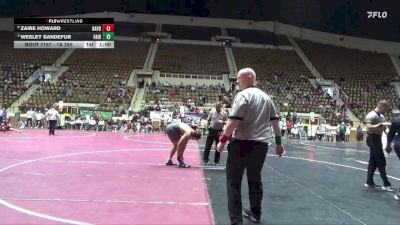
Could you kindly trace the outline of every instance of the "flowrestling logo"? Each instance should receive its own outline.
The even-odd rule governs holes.
[[[387,18],[388,14],[387,11],[367,11],[367,13],[368,17],[366,18],[377,18],[382,19]]]

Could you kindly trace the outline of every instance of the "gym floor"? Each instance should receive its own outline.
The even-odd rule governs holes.
[[[172,146],[167,137],[161,133],[148,134],[70,131],[56,131],[56,136],[49,136],[46,130],[23,129],[21,133],[9,132],[0,134],[0,224],[212,224],[229,224],[226,191],[226,177],[224,167],[201,167],[201,160],[205,139],[190,142],[185,153],[185,161],[194,167],[188,169],[180,169],[176,167],[166,167],[164,163]],[[366,169],[369,156],[368,149],[364,144],[317,141],[287,140],[285,144],[286,154],[282,159],[274,156],[274,145],[272,144],[263,170],[264,192],[262,224],[308,225],[312,224],[331,225],[343,224],[400,224],[400,202],[394,200],[393,193],[365,188]],[[394,187],[400,186],[400,163],[396,155],[387,155],[388,173]],[[248,206],[247,182],[244,175],[242,190],[243,205]],[[225,165],[227,153],[226,149],[222,154],[221,163]],[[376,174],[375,183],[381,183],[380,177]],[[212,151],[210,158],[211,162],[214,155]],[[245,224],[252,224],[245,219]]]
[[[368,147],[363,143],[349,143],[318,141],[292,140],[285,140],[286,155],[282,158],[276,158],[274,144],[270,145],[268,155],[262,173],[264,189],[262,224],[287,225],[295,224],[300,225],[318,225],[357,224],[380,225],[399,224],[400,218],[400,202],[393,199],[394,193],[386,192],[381,190],[364,188],[369,154]],[[205,169],[205,174],[216,224],[230,224],[227,210],[226,183],[226,175],[224,170],[211,169]],[[393,187],[400,187],[400,161],[394,153],[387,156],[387,171]],[[247,179],[244,174],[242,185],[242,199],[243,207],[249,207],[247,183]],[[382,184],[381,177],[377,173],[374,177],[377,184]],[[226,151],[221,157],[221,162],[226,163]],[[244,218],[244,224],[252,224],[252,223]],[[215,155],[211,154],[210,162]]]
[[[186,162],[195,166],[190,169],[180,169],[176,167],[168,167],[164,164],[171,148],[171,143],[164,134],[144,134],[99,132],[65,131],[56,130],[55,136],[49,136],[46,130],[23,129],[21,133],[9,132],[0,134],[1,147],[0,152],[0,224],[153,224],[214,224],[206,185],[200,159],[199,149],[195,141],[191,141],[187,147]]]

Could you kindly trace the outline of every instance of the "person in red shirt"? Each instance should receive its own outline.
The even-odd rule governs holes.
[[[171,92],[170,95],[171,98],[175,98],[177,94],[175,92]]]
[[[289,120],[287,120],[286,124],[287,122],[286,126],[287,124],[287,135],[288,137],[291,136],[291,130],[293,127],[292,122]]]

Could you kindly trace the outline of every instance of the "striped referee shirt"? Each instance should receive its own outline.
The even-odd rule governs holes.
[[[211,111],[208,117],[208,121],[210,121],[210,128],[217,130],[222,130],[224,126],[224,123],[221,123],[220,120],[224,121],[228,118],[227,117],[226,113],[222,110],[221,109],[219,113],[217,110]]]
[[[58,112],[54,109],[51,109],[47,111],[46,116],[47,120],[56,120],[60,117]]]
[[[262,142],[267,142],[270,136],[271,132],[270,128],[272,120],[278,120],[279,118],[275,107],[273,103],[271,98],[265,93],[259,89],[255,87],[250,87],[238,93],[235,98],[232,107],[232,111],[229,119],[234,119],[241,120],[237,128],[233,134],[233,138],[241,140],[252,140]]]

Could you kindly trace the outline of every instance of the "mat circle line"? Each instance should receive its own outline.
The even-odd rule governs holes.
[[[122,150],[105,150],[99,151],[81,152],[65,154],[46,157],[35,159],[25,161],[10,165],[6,167],[0,169],[0,173],[19,166],[33,163],[46,160],[51,159],[88,154],[104,153],[123,152],[127,152],[149,150],[166,150],[164,149],[129,149],[129,150],[126,149]],[[3,199],[0,199],[0,205],[2,205],[9,208],[20,212],[29,215],[49,220],[59,222],[68,223],[66,224],[86,225],[91,223],[84,222],[65,219],[44,214],[25,209],[23,208],[8,202]],[[349,166],[341,164],[324,161],[314,160],[304,158],[284,156],[284,158],[292,159],[311,162],[315,162],[322,164],[327,164],[340,167],[362,171],[367,171],[362,168]],[[400,178],[392,176],[387,176],[393,179],[400,180]],[[277,157],[276,155],[268,155],[270,156]]]

